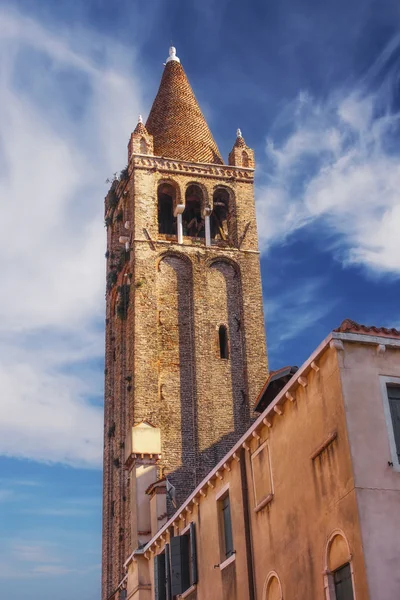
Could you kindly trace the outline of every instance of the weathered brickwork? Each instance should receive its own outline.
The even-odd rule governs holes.
[[[103,530],[103,599],[109,598],[123,576],[123,563],[140,539],[132,529],[130,487],[127,472],[124,468],[126,435],[131,427],[144,419],[161,429],[162,445],[160,469],[176,487],[178,503],[182,502],[246,429],[253,415],[252,405],[266,377],[267,367],[260,270],[253,190],[253,171],[249,168],[191,162],[173,154],[171,161],[151,156],[143,157],[142,137],[151,148],[152,138],[141,126],[132,136],[129,146],[129,166],[121,181],[114,183],[106,201],[107,247],[107,283]],[[158,214],[158,190],[161,183],[169,183],[175,191],[174,206],[184,203],[189,185],[198,184],[202,193],[202,211],[212,211],[216,189],[224,188],[229,198],[228,233],[207,247],[204,238],[184,237],[182,244],[178,244],[176,234],[159,233]],[[220,325],[226,326],[228,338],[228,358],[221,358],[219,332]],[[130,251],[124,252],[125,237]]]
[[[223,164],[221,156],[188,81],[185,73],[181,64],[174,61],[168,63],[165,67],[159,89],[146,124],[147,131],[154,136],[154,152],[157,156],[161,156],[194,162],[213,163]]]

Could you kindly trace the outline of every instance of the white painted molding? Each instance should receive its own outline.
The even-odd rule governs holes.
[[[305,388],[308,384],[307,379],[303,377],[299,377],[298,379],[298,383],[303,387]]]

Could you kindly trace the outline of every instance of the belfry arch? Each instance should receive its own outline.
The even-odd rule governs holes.
[[[178,201],[179,193],[176,184],[169,181],[159,183],[157,191],[158,221],[158,233],[170,235],[176,234],[176,218],[174,215],[174,209]]]
[[[185,201],[185,209],[182,216],[183,226],[183,235],[188,237],[203,238],[205,237],[205,223],[203,215],[203,210],[205,203],[205,195],[201,185],[195,184],[191,184],[186,188]]]
[[[233,193],[225,187],[219,186],[214,190],[213,197],[213,208],[210,220],[210,227],[211,239],[224,241],[231,245],[235,236],[234,227]]]

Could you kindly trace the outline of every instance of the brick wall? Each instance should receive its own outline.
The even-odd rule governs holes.
[[[113,272],[107,295],[104,455],[103,560],[103,599],[109,596],[123,576],[123,564],[132,549],[132,539],[128,474],[124,467],[124,439],[131,425],[146,419],[162,430],[162,456],[160,466],[177,488],[178,499],[181,503],[193,489],[247,428],[252,417],[252,405],[267,375],[266,350],[252,172],[233,167],[167,162],[160,159],[139,159],[134,155],[130,163],[128,179],[115,184],[113,192],[118,201],[106,199],[107,239],[107,273]],[[203,202],[211,205],[215,187],[224,186],[230,193],[230,228],[234,233],[228,242],[219,242],[210,247],[205,246],[204,240],[184,238],[184,245],[178,245],[173,237],[158,234],[157,191],[160,182],[170,180],[177,187],[182,201],[189,184],[200,183],[204,192]],[[219,357],[218,326],[226,324],[229,337],[229,359]],[[120,235],[130,236],[130,253],[121,260]],[[129,303],[125,314],[123,301],[129,290]],[[128,220],[129,230],[123,227]]]

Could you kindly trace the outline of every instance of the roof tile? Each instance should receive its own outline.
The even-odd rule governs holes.
[[[223,164],[221,156],[203,115],[181,64],[176,61],[166,63],[158,92],[150,112],[146,125],[147,130],[154,138],[154,155],[192,162],[199,162]]]
[[[358,323],[350,319],[345,319],[338,328],[334,330],[335,332],[350,333],[356,333],[368,335],[375,335],[383,337],[400,337],[400,331],[394,328],[390,328],[370,326],[366,326]]]

